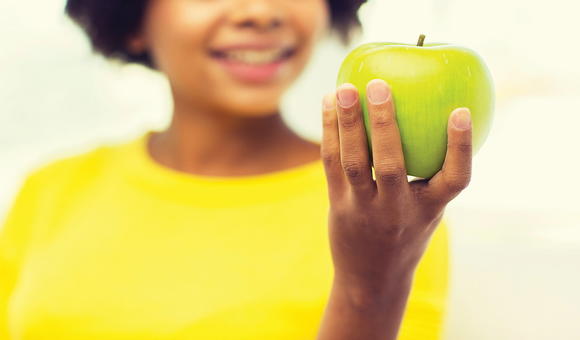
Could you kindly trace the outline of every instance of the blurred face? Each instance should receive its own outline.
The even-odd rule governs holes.
[[[145,18],[142,35],[134,39],[131,46],[139,45],[149,50],[158,69],[168,76],[177,105],[191,105],[197,109],[223,112],[229,114],[252,116],[276,113],[282,94],[299,75],[307,63],[316,42],[328,27],[329,15],[326,0],[151,0]]]

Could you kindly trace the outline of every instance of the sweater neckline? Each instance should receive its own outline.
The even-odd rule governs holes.
[[[279,199],[308,191],[325,184],[323,164],[320,159],[315,161],[278,171],[255,175],[239,176],[225,176],[227,177],[199,175],[178,171],[157,163],[150,155],[147,148],[147,144],[154,131],[147,131],[138,137],[126,143],[121,149],[123,158],[129,169],[129,178],[159,195],[171,198],[207,204],[217,200],[220,204],[245,204]]]

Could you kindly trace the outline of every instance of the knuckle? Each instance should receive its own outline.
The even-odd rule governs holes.
[[[347,129],[351,129],[357,126],[358,124],[359,119],[357,115],[352,112],[345,111],[342,115],[340,121],[341,126],[342,126]]]
[[[334,128],[336,125],[336,115],[331,111],[326,111],[326,109],[323,113],[323,127],[326,128]]]
[[[456,143],[452,144],[449,144],[448,147],[449,149],[462,153],[467,154],[471,154],[472,150],[472,144],[468,143]]]
[[[384,184],[391,185],[397,185],[403,182],[403,180],[406,180],[406,172],[404,168],[400,166],[396,165],[385,165],[381,166],[376,166],[376,173],[377,181]]]
[[[421,200],[422,200],[429,196],[430,192],[429,189],[428,180],[422,179],[424,180],[420,180],[412,181],[410,187],[415,197],[416,197]]]
[[[326,150],[322,150],[321,155],[321,159],[325,167],[329,168],[333,168],[334,167],[338,164],[340,163],[340,157],[338,153],[337,152],[333,152]]]
[[[400,174],[394,173],[379,173],[377,177],[378,181],[383,184],[390,185],[398,185],[402,183],[403,179],[403,178]]]
[[[362,175],[363,168],[361,162],[353,160],[343,161],[343,167],[345,174],[348,178],[355,179],[360,178]]]
[[[395,120],[391,117],[386,116],[388,115],[382,114],[375,114],[372,119],[372,124],[375,128],[384,129],[389,128],[395,125]]]
[[[463,191],[469,184],[471,180],[471,178],[470,174],[466,173],[462,174],[456,174],[449,177],[445,182],[446,186],[450,192],[455,193],[457,193]]]
[[[323,127],[327,129],[330,129],[335,127],[336,125],[336,119],[335,119],[327,114],[326,113],[323,119]]]
[[[349,210],[348,208],[348,204],[344,204],[343,202],[331,202],[331,205],[330,218],[336,221],[342,221],[349,220],[352,214]],[[340,222],[339,225],[341,224]]]

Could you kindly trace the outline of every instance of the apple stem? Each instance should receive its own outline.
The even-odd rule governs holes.
[[[425,35],[423,34],[421,34],[418,41],[417,46],[423,46],[424,41],[425,39]]]

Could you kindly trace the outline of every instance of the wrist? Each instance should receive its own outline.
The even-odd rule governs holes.
[[[407,297],[412,285],[415,269],[414,267],[411,267],[388,271],[385,275],[361,277],[346,274],[335,271],[333,286],[333,291],[337,291],[347,299],[351,303],[353,307],[367,309],[382,306],[386,304],[390,305],[399,301],[406,301]]]

